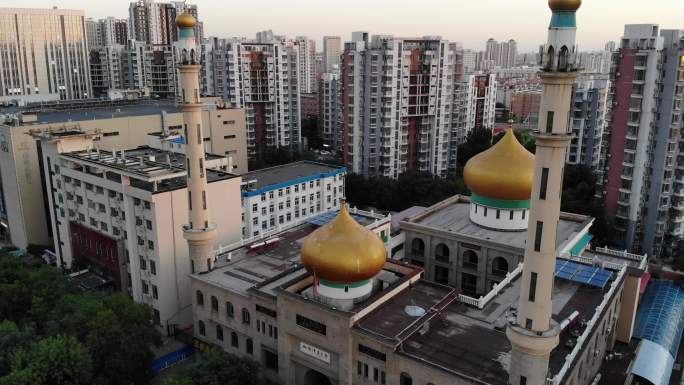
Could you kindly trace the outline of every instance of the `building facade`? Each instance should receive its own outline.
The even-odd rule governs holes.
[[[178,40],[178,30],[175,23],[176,17],[184,12],[187,12],[197,19],[198,15],[197,6],[192,4],[187,4],[183,1],[159,2],[152,0],[138,0],[129,4],[128,33],[129,38],[140,42],[155,45],[169,45]],[[198,44],[203,36],[202,24],[198,22],[195,28],[195,34]]]
[[[246,239],[263,237],[267,234],[272,234],[302,223],[324,213],[339,210],[340,200],[344,195],[344,179],[346,172],[345,167],[337,167],[306,161],[302,161],[253,171],[243,175],[242,200],[242,208],[243,220],[242,237]]]
[[[449,43],[437,37],[427,37],[411,39],[380,35],[370,38],[367,32],[355,32],[345,46],[340,74],[342,82],[343,152],[345,163],[350,172],[396,178],[402,173],[411,170],[428,172],[437,175],[447,175],[452,155],[450,144],[457,134],[452,128],[452,113],[456,55]]]
[[[296,47],[277,38],[271,33],[261,33],[262,39],[252,40],[210,38],[208,42],[202,45],[202,51],[204,67],[202,74],[202,93],[206,95],[219,96],[236,107],[245,108],[247,116],[247,134],[248,154],[250,159],[258,159],[268,149],[284,148],[291,151],[299,151],[301,131],[298,51]]]
[[[596,173],[600,167],[601,152],[604,147],[602,142],[604,133],[609,105],[608,97],[610,89],[610,81],[608,75],[579,75],[573,87],[573,107],[570,119],[570,127],[574,135],[568,148],[566,163],[571,164],[581,164],[591,168]]]
[[[111,152],[95,148],[89,134],[77,131],[38,133],[44,149],[43,156],[53,232],[55,251],[59,263],[66,268],[87,267],[114,284],[117,289],[126,292],[137,302],[149,305],[153,310],[155,324],[167,333],[174,327],[183,328],[191,322],[187,306],[190,302],[189,289],[190,260],[189,251],[183,238],[182,226],[187,220],[188,203],[185,179],[185,156],[146,147]],[[240,239],[240,225],[238,217],[240,178],[220,170],[226,165],[225,158],[213,156],[207,158],[209,183],[207,199],[214,211],[223,213],[217,216],[218,242],[228,245]]]
[[[53,9],[34,9],[0,8],[0,56],[4,58],[0,63],[0,71],[3,75],[0,79],[0,103],[23,104],[30,102],[38,102],[56,100],[87,99],[92,97],[88,55],[88,47],[84,11]]]
[[[613,57],[613,69],[611,73],[611,94],[612,104],[610,122],[605,138],[607,150],[603,170],[603,183],[605,187],[600,191],[604,197],[607,215],[615,220],[618,238],[627,250],[642,251],[657,256],[672,238],[668,234],[669,230],[678,231],[679,214],[677,209],[675,188],[678,146],[682,120],[681,99],[684,95],[684,87],[682,81],[682,61],[677,59],[684,55],[682,32],[677,30],[660,30],[656,24],[625,25],[625,33],[618,48]]]
[[[339,69],[337,71],[323,74],[320,82],[319,101],[320,105],[319,116],[320,134],[325,144],[329,145],[333,151],[342,151],[343,137],[343,123],[341,109],[342,85],[339,73]]]
[[[477,74],[467,76],[467,118],[466,135],[474,130],[492,130],[494,125],[496,109],[497,87],[497,82],[496,75],[487,73],[485,74]]]
[[[340,64],[340,59],[342,51],[342,44],[340,36],[323,36],[323,60],[324,72],[327,73],[332,72],[335,67],[339,68]]]
[[[94,20],[90,18],[86,20],[86,25],[88,48],[91,50],[112,45],[125,45],[128,41],[128,20],[124,19],[117,19],[113,17],[108,17],[104,19]]]
[[[297,48],[298,58],[298,63],[299,67],[298,71],[299,87],[300,94],[311,94],[317,92],[316,65],[316,50],[315,41],[309,39],[305,36],[298,36],[294,39],[293,44]]]

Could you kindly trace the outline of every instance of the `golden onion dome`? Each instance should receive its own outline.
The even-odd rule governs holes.
[[[320,279],[337,283],[348,283],[364,281],[373,277],[381,271],[386,261],[386,249],[384,243],[376,234],[357,223],[350,215],[346,204],[343,202],[339,214],[330,222],[314,231],[304,239],[301,249],[301,259],[307,270],[314,274]]]
[[[175,21],[177,27],[182,28],[194,28],[196,25],[196,19],[190,14],[186,12],[184,12],[177,17]]]
[[[522,146],[515,136],[512,128],[508,128],[503,138],[492,147],[470,159],[466,164],[464,171],[464,180],[469,189],[475,194],[489,198],[505,200],[530,200],[534,173],[534,155]]]
[[[582,3],[582,0],[548,0],[548,4],[551,10],[558,11],[575,11],[579,9]]]

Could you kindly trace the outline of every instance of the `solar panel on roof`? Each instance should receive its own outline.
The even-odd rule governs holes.
[[[556,259],[556,270],[555,277],[593,286],[603,288],[611,278],[612,274],[610,271],[592,266],[585,265],[562,259]]]

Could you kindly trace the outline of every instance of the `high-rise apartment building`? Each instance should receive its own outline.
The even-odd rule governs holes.
[[[614,219],[618,237],[626,249],[642,251],[651,255],[659,255],[668,240],[676,238],[680,229],[679,196],[682,185],[677,183],[679,162],[678,158],[682,113],[681,101],[684,96],[684,37],[682,31],[668,30],[659,31],[659,26],[652,24],[627,25],[618,50],[614,53],[611,80],[612,113],[605,140],[607,149],[602,177],[605,187],[600,191],[604,196],[607,215]]]
[[[466,76],[467,92],[467,122],[465,136],[473,130],[482,129],[491,130],[494,124],[496,108],[497,80],[495,74],[486,73]]]
[[[566,160],[567,164],[581,164],[590,167],[596,172],[599,167],[599,162],[601,157],[602,141],[606,120],[606,115],[609,107],[608,98],[610,83],[608,75],[581,75],[576,80],[573,87],[573,105],[570,116],[570,128],[573,132],[574,136],[568,148]]]
[[[182,13],[187,12],[197,19],[198,15],[197,6],[192,4],[186,4],[185,1],[157,2],[154,0],[139,0],[129,4],[129,38],[138,41],[156,45],[158,44],[169,45],[178,40],[178,32],[175,22],[176,17]],[[198,22],[195,27],[195,34],[196,40],[199,44],[203,36],[202,24]]]
[[[333,151],[341,151],[343,140],[343,125],[341,104],[342,90],[342,83],[340,78],[339,69],[335,71],[323,74],[320,81],[319,102],[320,107],[319,116],[319,121],[321,133],[321,137],[325,143],[329,145]]]
[[[84,11],[55,9],[32,9],[0,8],[0,75],[0,103],[19,103],[90,98],[92,94],[88,60],[87,37],[85,26]]]
[[[341,46],[342,48],[341,40],[340,36],[323,36],[323,63],[325,72],[331,72],[335,66],[340,66]]]
[[[309,94],[317,92],[316,67],[316,56],[315,41],[311,40],[304,36],[297,36],[293,42],[293,43],[297,50],[298,56],[299,92]]]
[[[499,42],[492,38],[491,38],[486,41],[485,47],[483,69],[491,69],[496,67],[509,68],[515,66],[517,57],[517,43],[515,40],[511,39],[505,42]]]
[[[89,19],[86,20],[87,41],[89,49],[92,50],[103,46],[116,45],[114,44],[124,45],[127,43],[128,37],[128,21],[125,19],[118,19],[111,17],[97,20]]]
[[[299,58],[297,47],[269,33],[259,33],[257,40],[211,38],[201,47],[203,57],[202,94],[219,96],[235,107],[245,108],[247,116],[247,142],[250,159],[258,158],[268,149],[283,148],[293,151],[299,151],[300,141],[301,123],[300,119]]]
[[[580,69],[583,73],[598,74],[608,74],[610,70],[612,55],[612,51],[606,51],[588,52],[582,52],[578,54],[578,64]]]
[[[411,170],[428,172],[438,175],[447,175],[451,156],[450,143],[456,134],[451,128],[452,103],[456,56],[449,43],[438,37],[425,37],[412,39],[381,35],[371,37],[365,32],[354,32],[352,36],[352,41],[345,43],[341,69],[342,87],[343,152],[345,163],[350,172],[396,178],[399,174]]]

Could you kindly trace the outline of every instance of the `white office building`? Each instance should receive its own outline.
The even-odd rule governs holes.
[[[302,161],[258,170],[242,175],[242,229],[243,239],[260,238],[299,224],[325,213],[339,210],[340,204],[340,199],[344,197],[344,180],[346,173],[346,168],[333,166],[309,161]]]
[[[184,327],[191,323],[189,281],[190,267],[187,244],[182,233],[182,225],[187,222],[188,201],[186,188],[185,155],[146,147],[140,147],[124,151],[107,151],[98,149],[92,140],[98,135],[76,130],[35,132],[34,137],[41,140],[43,161],[56,255],[66,268],[79,269],[87,266],[119,289],[128,293],[135,301],[149,305],[153,310],[155,324],[168,331],[171,326]],[[218,231],[216,244],[230,244],[240,240],[239,202],[240,196],[240,178],[220,170],[226,166],[226,158],[207,155],[205,164],[208,182],[207,200],[213,211],[222,215],[214,215]]]

